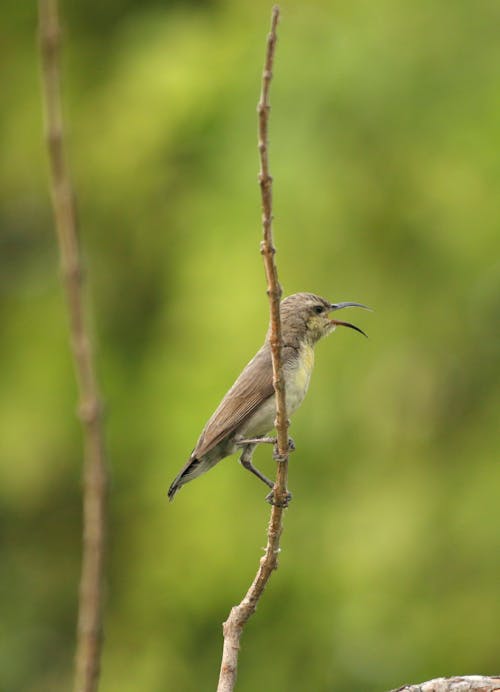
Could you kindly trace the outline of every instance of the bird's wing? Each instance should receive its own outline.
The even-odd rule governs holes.
[[[263,402],[274,394],[272,360],[270,346],[266,343],[248,364],[221,402],[219,406],[206,425],[193,452],[192,457],[200,458],[214,447],[226,437],[236,431],[258,408]],[[287,354],[288,348],[284,348],[283,361],[292,354]]]

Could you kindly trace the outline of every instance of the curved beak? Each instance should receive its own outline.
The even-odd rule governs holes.
[[[331,311],[342,309],[348,307],[357,307],[368,310],[372,310],[368,306],[355,302],[343,302],[339,303],[331,304]],[[334,325],[344,326],[352,329],[367,337],[366,333],[358,327],[350,323],[342,321],[332,319],[331,322]]]
[[[339,303],[332,303],[330,307],[332,311],[342,309],[348,307],[359,307],[367,310],[372,311],[372,309],[366,305],[355,302],[343,302]]]

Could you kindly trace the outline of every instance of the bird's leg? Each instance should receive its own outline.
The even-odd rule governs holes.
[[[236,444],[243,447],[251,444],[255,446],[260,443],[271,444],[276,444],[276,438],[263,436],[262,437],[246,438],[237,440]]]
[[[261,473],[257,468],[253,466],[252,461],[252,457],[257,443],[252,443],[245,446],[239,460],[243,467],[255,475],[270,488],[274,488],[274,483]]]
[[[256,445],[262,443],[268,444],[277,445],[277,438],[273,437],[255,437],[257,438],[252,438],[237,440],[236,445],[244,447],[251,444]],[[289,447],[287,452],[292,452],[296,449],[294,441],[290,436],[288,440]],[[276,449],[275,452],[276,455]]]
[[[274,497],[274,483],[260,472],[252,463],[252,459],[255,448],[261,441],[266,442],[267,438],[254,438],[251,440],[240,440],[237,442],[238,446],[243,446],[243,450],[239,460],[242,466],[256,476],[269,487],[271,488],[271,492],[265,497],[266,501],[273,505],[279,506],[284,508],[287,507],[293,495],[288,491],[282,502],[275,502]],[[276,440],[271,438],[271,443],[276,444]],[[291,439],[289,441],[290,446],[294,445]]]

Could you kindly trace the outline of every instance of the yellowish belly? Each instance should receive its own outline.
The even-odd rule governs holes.
[[[311,347],[306,346],[302,348],[297,362],[285,372],[286,390],[287,416],[291,416],[301,404],[307,391],[314,362],[314,352]],[[245,424],[241,426],[239,433],[245,437],[251,437],[263,435],[274,427],[275,413],[275,399],[274,394],[260,406]]]
[[[299,407],[304,398],[308,388],[314,363],[314,350],[310,345],[304,345],[300,351],[298,361],[295,367],[287,373],[286,380],[286,389],[287,413],[291,414]]]

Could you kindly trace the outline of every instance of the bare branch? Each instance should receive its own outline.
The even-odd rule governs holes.
[[[262,81],[262,90],[258,106],[259,136],[258,144],[261,166],[259,176],[262,204],[263,239],[261,243],[261,251],[264,260],[270,305],[271,334],[270,338],[273,366],[273,383],[276,394],[276,422],[278,449],[279,455],[285,458],[285,462],[277,467],[279,469],[284,466],[286,471],[286,461],[288,454],[288,421],[286,413],[285,390],[281,359],[282,341],[280,313],[280,301],[282,292],[274,259],[275,251],[272,230],[272,178],[269,171],[268,148],[268,127],[270,108],[269,92],[272,74],[275,47],[277,39],[276,30],[279,17],[279,9],[277,5],[273,9],[271,31],[268,37],[266,57]],[[282,474],[278,473],[277,486],[283,485],[282,490],[286,491],[286,474],[283,480]]]
[[[39,34],[46,137],[50,165],[52,201],[60,255],[62,280],[66,296],[70,334],[79,393],[79,417],[82,423],[84,440],[83,550],[80,588],[74,692],[96,692],[98,685],[101,645],[102,615],[102,585],[105,548],[105,514],[107,479],[103,434],[102,410],[85,313],[82,288],[83,278],[77,230],[77,216],[69,168],[66,160],[60,90],[60,28],[57,0],[39,0]]]
[[[287,496],[288,446],[288,422],[286,410],[285,391],[281,360],[282,344],[280,313],[281,288],[274,259],[275,251],[272,234],[272,178],[269,171],[268,150],[268,125],[270,108],[269,93],[277,36],[276,31],[279,18],[279,6],[274,6],[272,13],[271,28],[267,41],[267,49],[262,81],[262,90],[258,106],[260,169],[259,180],[261,189],[263,234],[261,250],[264,260],[270,305],[271,325],[271,342],[273,365],[273,380],[276,396],[276,421],[278,452],[279,458],[276,481],[273,493],[274,500],[268,531],[267,545],[254,580],[240,604],[232,608],[228,618],[223,626],[224,640],[222,661],[217,692],[232,692],[236,681],[239,647],[240,639],[244,626],[256,609],[257,604],[273,571],[277,568],[280,538],[282,530],[282,518]]]
[[[500,677],[485,677],[477,675],[463,676],[448,678],[440,678],[431,680],[420,684],[405,686],[391,692],[500,692]]]

